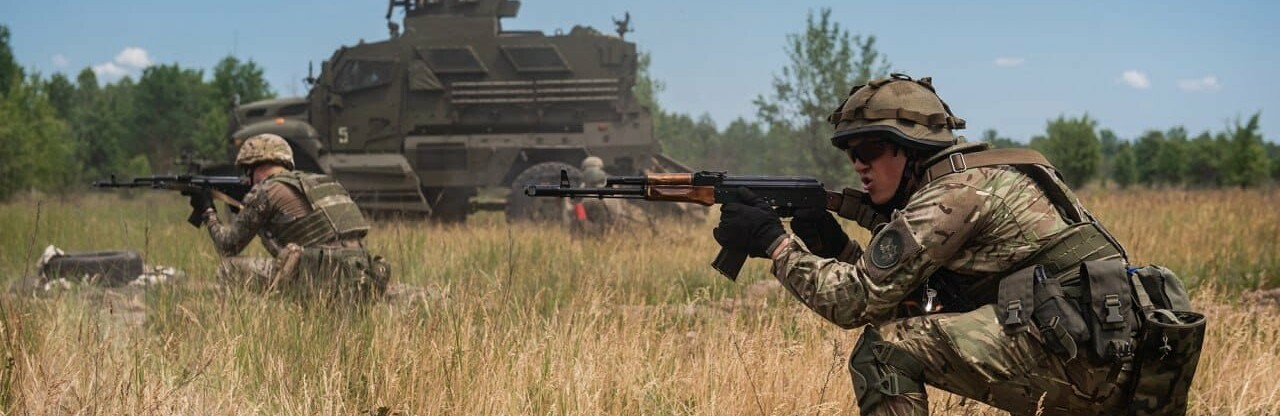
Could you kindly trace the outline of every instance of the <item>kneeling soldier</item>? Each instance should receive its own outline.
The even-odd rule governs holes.
[[[983,144],[962,144],[951,131],[965,126],[938,97],[929,78],[917,80],[898,74],[856,88],[829,120],[834,124],[833,145],[846,153],[867,191],[863,203],[840,208],[843,216],[856,219],[875,234],[866,249],[850,239],[826,209],[796,210],[790,236],[765,200],[726,204],[714,238],[724,247],[772,259],[772,272],[785,288],[817,314],[844,328],[864,328],[849,364],[861,415],[927,415],[926,384],[1018,414],[1183,414],[1204,331],[1204,316],[1194,313],[1176,276],[1161,267],[1127,267],[1125,250],[1084,207],[1041,154],[1029,150],[1007,149],[988,150]]]
[[[364,246],[363,240],[370,227],[344,188],[330,177],[294,170],[292,150],[282,136],[262,134],[247,139],[240,149],[235,163],[254,185],[243,201],[243,207],[227,225],[218,219],[209,193],[191,195],[194,223],[206,225],[217,250],[224,258],[218,270],[219,279],[224,283],[260,290],[301,290],[308,294],[364,298],[380,295],[384,292],[390,276],[389,265],[380,257],[371,256]],[[262,244],[275,259],[237,256],[255,236],[259,236]]]

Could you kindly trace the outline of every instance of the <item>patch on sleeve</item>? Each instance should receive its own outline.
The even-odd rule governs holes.
[[[905,217],[900,216],[880,230],[872,240],[865,255],[869,263],[878,269],[886,271],[895,267],[902,263],[904,259],[919,253],[920,247],[908,229]]]

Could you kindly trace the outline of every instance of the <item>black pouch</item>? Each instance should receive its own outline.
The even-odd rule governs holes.
[[[1033,282],[1035,271],[1041,269],[1041,266],[1037,265],[1018,270],[1000,280],[996,305],[998,321],[1007,335],[1015,335],[1026,330],[1032,323],[1032,313],[1035,308]]]
[[[1075,302],[1066,298],[1058,278],[1047,277],[1043,267],[1036,266],[1033,273],[1035,300],[1034,320],[1047,348],[1068,361],[1078,356],[1078,345],[1091,339],[1088,327]]]
[[[1134,347],[1134,331],[1139,325],[1133,304],[1133,293],[1126,266],[1122,261],[1109,260],[1085,261],[1081,266],[1080,279],[1084,286],[1085,320],[1088,325],[1092,340],[1091,344],[1096,357],[1103,362],[1123,362],[1132,359]]]

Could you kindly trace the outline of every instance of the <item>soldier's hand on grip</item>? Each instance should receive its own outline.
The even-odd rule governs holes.
[[[794,216],[791,222],[791,228],[795,235],[800,238],[813,254],[826,258],[833,258],[839,255],[846,247],[850,240],[832,214],[823,208],[800,208],[795,210]]]
[[[785,233],[778,215],[773,210],[768,203],[745,188],[737,190],[740,202],[732,202],[722,205],[720,222],[713,232],[714,238],[723,248],[746,253],[753,257],[767,258],[769,246],[779,237]]]
[[[191,192],[183,192],[183,194],[189,196],[189,201],[192,211],[187,220],[193,226],[197,228],[201,227],[205,221],[205,212],[212,209],[216,210],[214,207],[212,193],[207,189],[200,189],[202,190]]]

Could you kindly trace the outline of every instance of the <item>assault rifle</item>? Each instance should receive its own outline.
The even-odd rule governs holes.
[[[99,188],[148,188],[180,191],[183,195],[187,195],[209,189],[213,197],[226,203],[237,211],[243,207],[240,201],[252,187],[238,176],[169,175],[136,177],[128,181],[119,181],[116,176],[112,175],[109,180],[94,181],[91,186]]]
[[[879,219],[864,202],[865,194],[848,188],[842,192],[827,191],[817,178],[802,176],[775,176],[729,175],[724,172],[667,173],[638,176],[610,176],[602,188],[572,188],[566,171],[561,170],[559,185],[530,185],[525,188],[526,195],[533,197],[582,197],[611,198],[694,203],[706,206],[737,202],[743,204],[734,188],[746,188],[766,201],[781,217],[791,217],[797,208],[824,208],[838,213],[842,216],[857,221],[865,227]],[[735,280],[747,258],[746,253],[722,249],[711,264],[719,272],[731,280]]]

